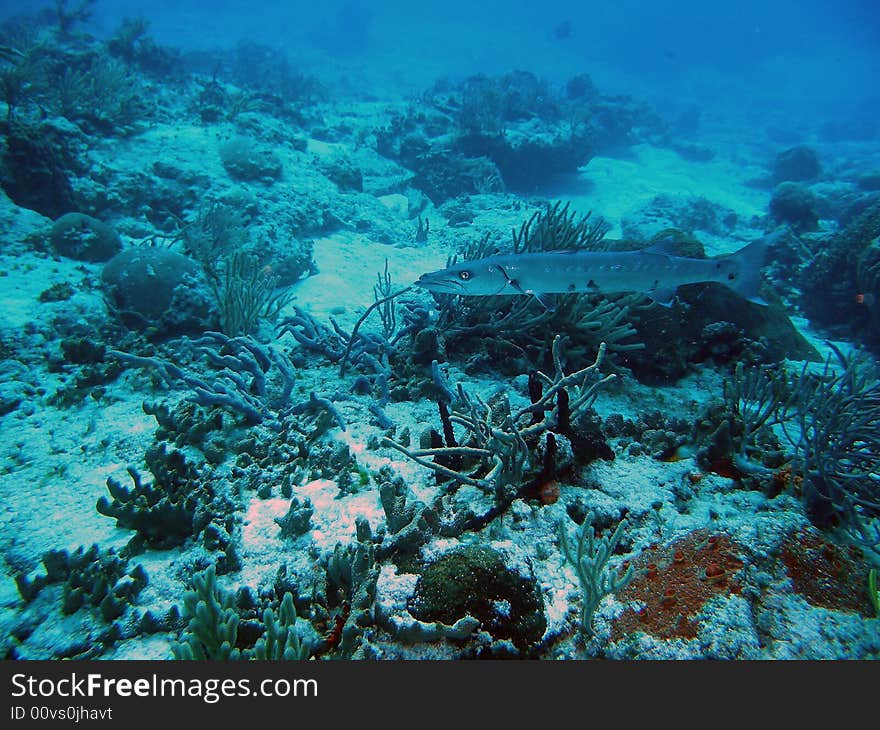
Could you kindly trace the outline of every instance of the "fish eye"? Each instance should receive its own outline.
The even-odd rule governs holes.
[[[460,279],[464,281],[468,281],[471,277],[471,273],[467,270],[462,270],[459,274]]]

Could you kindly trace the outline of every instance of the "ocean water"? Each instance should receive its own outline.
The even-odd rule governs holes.
[[[0,27],[0,652],[6,659],[875,659],[879,654],[880,486],[880,13],[873,2],[644,2],[325,3],[171,0],[38,3],[1,0]]]

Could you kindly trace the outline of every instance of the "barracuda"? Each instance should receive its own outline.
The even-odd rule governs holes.
[[[735,253],[710,259],[697,259],[672,255],[664,246],[629,252],[551,252],[496,255],[451,266],[445,269],[421,275],[416,284],[432,292],[474,296],[515,295],[531,294],[540,299],[544,294],[642,292],[665,307],[671,305],[678,287],[685,284],[718,281],[752,302],[766,305],[759,295],[760,269],[764,262],[768,239],[758,239]]]

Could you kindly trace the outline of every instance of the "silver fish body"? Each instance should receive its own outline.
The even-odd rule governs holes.
[[[422,275],[416,284],[432,292],[477,296],[532,294],[539,297],[544,294],[642,292],[661,304],[670,304],[679,285],[703,282],[716,282],[724,284],[748,299],[763,304],[759,294],[760,270],[765,254],[766,240],[759,239],[733,254],[709,259],[699,259],[675,256],[656,248],[629,252],[549,252],[497,255],[454,265],[442,270]]]

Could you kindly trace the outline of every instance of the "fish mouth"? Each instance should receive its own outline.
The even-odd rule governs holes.
[[[414,284],[431,292],[440,293],[460,293],[465,288],[460,282],[452,278],[444,271],[423,274]]]

